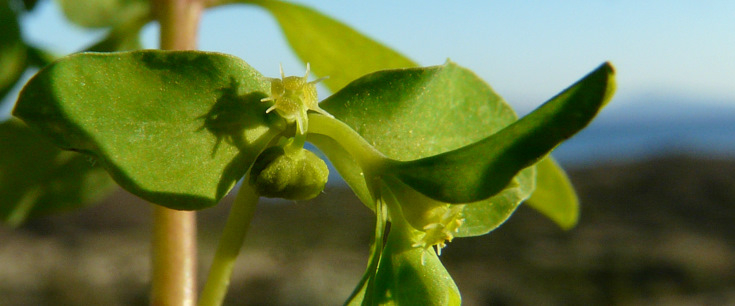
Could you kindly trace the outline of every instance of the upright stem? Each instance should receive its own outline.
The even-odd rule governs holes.
[[[160,39],[161,49],[168,50],[191,50],[196,49],[197,43],[197,36],[199,21],[204,8],[204,4],[202,0],[154,0],[153,2],[155,13],[160,25]]]
[[[196,224],[195,213],[190,211],[178,211],[155,205],[153,217],[153,245],[151,305],[188,305],[194,305],[196,301]]]
[[[197,261],[196,248],[196,216],[194,212],[173,210],[154,204],[153,222],[152,255],[152,278],[151,305],[194,305],[196,301],[196,265]],[[161,49],[170,50],[196,49],[197,29],[203,7],[199,0],[153,0],[153,8],[160,25],[160,31]]]
[[[222,305],[228,288],[234,264],[240,252],[251,221],[253,217],[259,197],[253,188],[248,185],[248,177],[246,177],[239,190],[230,212],[217,248],[201,298],[199,302],[199,306],[209,306]]]

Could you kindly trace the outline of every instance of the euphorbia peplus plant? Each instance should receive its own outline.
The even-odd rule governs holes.
[[[110,53],[81,53],[65,57],[39,71],[24,87],[13,113],[61,148],[91,155],[123,188],[155,204],[179,210],[196,210],[214,206],[242,180],[200,301],[203,306],[222,303],[232,269],[259,196],[302,200],[316,197],[325,186],[328,169],[323,161],[303,147],[308,141],[320,149],[360,199],[376,216],[375,235],[366,271],[347,304],[459,305],[459,291],[437,257],[451,239],[487,234],[506,220],[523,200],[566,228],[575,225],[578,202],[563,172],[548,155],[552,149],[588,124],[613,94],[613,67],[606,63],[519,120],[509,106],[472,72],[450,61],[442,65],[419,68],[403,56],[308,8],[277,1],[240,1],[265,7],[278,19],[296,53],[310,64],[316,74],[330,77],[322,82],[335,93],[317,105],[315,81],[309,81],[309,67],[305,75],[275,78],[265,77],[237,57],[213,52],[152,50]],[[213,0],[208,5],[224,4]]]

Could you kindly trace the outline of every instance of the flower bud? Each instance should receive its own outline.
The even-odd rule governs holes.
[[[261,196],[294,200],[306,200],[314,198],[323,190],[328,178],[328,169],[324,161],[311,152],[302,148],[285,150],[278,145],[267,149],[258,157],[252,167],[249,182]]]

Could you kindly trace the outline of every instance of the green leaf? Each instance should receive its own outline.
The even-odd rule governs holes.
[[[149,15],[150,7],[149,1],[141,0],[58,0],[59,3],[66,17],[72,22],[83,27],[94,28],[101,28],[115,26],[128,20],[141,16]]]
[[[557,164],[551,156],[548,156],[540,162],[536,164],[537,173],[536,180],[536,188],[529,199],[525,203],[548,217],[559,225],[562,229],[569,229],[575,226],[577,222],[579,214],[579,201],[572,185],[569,179],[562,168]]]
[[[4,101],[3,97],[11,90],[27,67],[27,54],[25,45],[22,40],[17,17],[10,7],[9,1],[0,1],[0,101]]]
[[[487,138],[457,150],[409,162],[395,162],[388,170],[409,186],[437,200],[454,203],[463,203],[477,201],[494,195],[506,188],[519,171],[536,163],[559,144],[586,126],[611,97],[614,87],[614,70],[610,64],[606,63],[525,117]]]
[[[442,66],[422,68],[381,71],[360,78],[320,104],[322,108],[341,120],[387,157],[397,160],[414,160],[450,151],[467,145],[489,136],[515,121],[517,117],[510,107],[485,83],[469,70],[450,62]],[[534,185],[534,177],[532,168],[516,177],[518,185],[504,190],[491,198],[468,205],[465,209],[465,222],[460,229],[459,236],[473,236],[487,233],[505,221],[520,203],[530,195]],[[335,163],[332,156],[344,155],[345,147],[356,147],[344,142],[352,136],[345,134],[332,137],[342,147],[335,149],[335,144],[325,144],[319,139],[309,139],[327,155],[348,184],[353,188],[367,206],[374,209],[367,187],[361,168],[354,162],[350,164],[350,159],[343,158]],[[416,197],[408,196],[418,201],[435,201],[415,192]],[[313,120],[310,126],[317,130],[319,121]],[[397,190],[393,192],[398,195],[411,190]],[[352,160],[362,157],[353,155]]]
[[[0,185],[0,220],[11,226],[17,226],[29,217],[73,209],[90,205],[114,189],[115,184],[103,169],[94,165],[89,158],[77,153],[61,151],[39,135],[33,132],[18,119],[11,119],[0,124]]]
[[[244,3],[251,3],[261,6],[271,12],[281,26],[290,45],[302,61],[310,63],[313,72],[320,76],[330,76],[324,82],[328,88],[335,92],[354,80],[368,73],[384,69],[411,67],[417,66],[413,61],[342,23],[305,6],[279,1],[256,1],[240,0]]]
[[[46,67],[30,80],[21,93],[14,114],[47,135],[60,147],[93,155],[121,186],[133,193],[154,203],[177,209],[199,209],[216,204],[248,170],[257,155],[281,130],[285,123],[278,115],[264,113],[269,105],[260,101],[269,89],[268,82],[256,71],[238,58],[224,54],[192,51],[167,51],[147,50],[121,53],[85,53],[68,56]]]
[[[535,181],[537,173],[536,167],[529,167],[520,171],[514,178],[510,185],[501,192],[485,200],[469,203],[463,208],[464,221],[456,235],[458,237],[467,237],[483,235],[495,229],[504,223],[515,211],[522,201],[526,200],[536,187]]]
[[[397,160],[412,160],[435,155],[456,149],[483,139],[515,121],[517,117],[511,108],[486,84],[472,72],[450,61],[443,65],[430,67],[379,71],[360,78],[320,103],[322,108],[349,126],[378,150],[389,158]]]

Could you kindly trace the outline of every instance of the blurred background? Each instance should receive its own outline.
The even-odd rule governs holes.
[[[447,58],[473,70],[523,115],[608,60],[617,68],[618,89],[613,100],[590,126],[557,149],[554,155],[568,171],[581,199],[582,211],[578,227],[565,232],[536,212],[522,205],[507,223],[484,237],[457,239],[444,249],[441,257],[459,287],[466,305],[578,305],[601,304],[628,305],[735,305],[735,155],[735,1],[624,1],[610,0],[549,2],[539,1],[359,1],[298,1],[340,20],[424,65],[443,64]],[[37,218],[16,229],[0,226],[0,305],[134,305],[147,303],[147,295],[150,206],[123,191],[117,191],[100,205],[60,215]],[[233,277],[228,305],[339,305],[358,282],[365,268],[374,220],[370,213],[335,176],[321,197],[301,203],[266,200],[260,207]],[[253,6],[235,5],[207,10],[201,24],[199,49],[235,54],[266,75],[277,76],[280,63],[288,75],[299,75],[306,69],[291,52],[275,20],[265,11]],[[35,10],[22,16],[22,35],[36,45],[63,55],[80,50],[105,36],[105,30],[91,31],[68,24],[54,1],[41,1]],[[231,199],[227,198],[222,204],[199,213],[202,278],[207,268]],[[157,25],[151,24],[143,29],[142,40],[146,48],[157,47]],[[9,113],[12,102],[3,104],[2,119]],[[5,99],[16,99],[17,90]],[[330,94],[322,88],[321,98]]]

